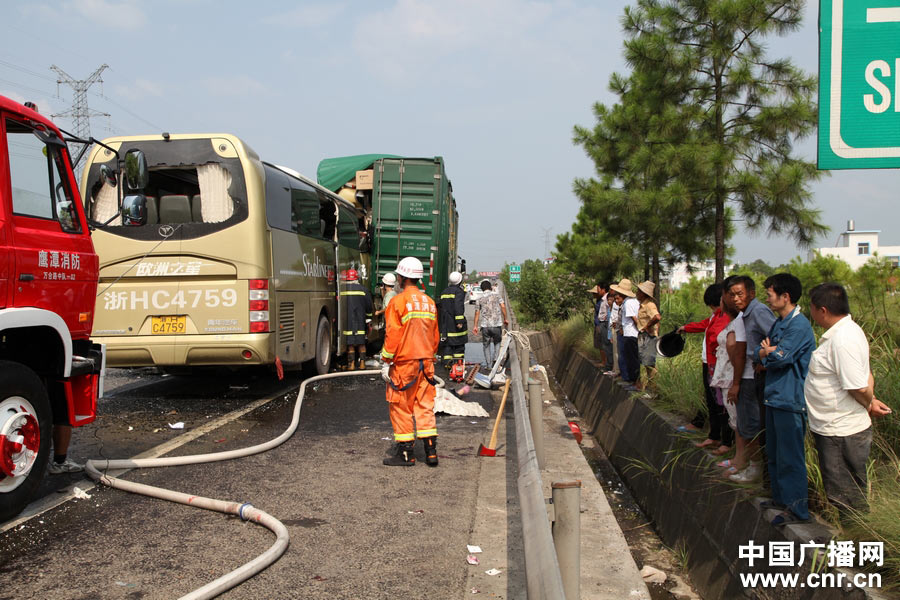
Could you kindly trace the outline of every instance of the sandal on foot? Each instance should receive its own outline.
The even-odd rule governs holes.
[[[803,519],[789,511],[785,511],[776,516],[770,523],[774,526],[778,527],[790,524],[797,524],[808,523],[812,520],[809,518]]]
[[[721,445],[716,449],[711,451],[712,455],[720,456],[731,452],[731,447],[726,445]]]
[[[700,448],[708,448],[718,443],[714,440],[708,439],[708,438],[701,442],[696,442],[695,441],[694,446]]]
[[[733,459],[726,459],[716,463],[717,468],[718,467],[723,468],[733,468]]]
[[[762,501],[758,506],[763,509],[772,509],[783,510],[786,506],[783,504],[770,499]]]

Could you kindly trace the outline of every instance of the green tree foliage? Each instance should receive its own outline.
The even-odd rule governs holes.
[[[745,265],[735,265],[735,269],[743,271],[749,270],[766,278],[776,272],[776,269],[761,259],[757,259],[752,262]]]
[[[546,322],[550,320],[553,312],[551,297],[551,285],[549,277],[542,262],[538,260],[526,260],[521,266],[521,279],[516,288],[516,296],[524,319],[529,322]]]
[[[816,81],[787,59],[766,58],[763,42],[768,36],[786,34],[799,28],[804,0],[637,0],[636,6],[626,8],[623,24],[630,38],[626,41],[626,59],[636,72],[662,73],[689,81],[689,95],[678,108],[679,118],[691,124],[692,135],[686,142],[695,161],[693,178],[689,180],[679,177],[681,184],[704,201],[694,207],[704,225],[712,211],[715,244],[716,280],[723,280],[730,206],[752,231],[765,228],[769,234],[789,234],[802,246],[808,246],[828,229],[820,222],[819,211],[810,207],[809,182],[820,176],[814,164],[794,156],[793,141],[814,132],[817,120]]]

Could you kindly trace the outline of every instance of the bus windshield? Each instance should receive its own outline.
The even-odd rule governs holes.
[[[113,182],[102,175],[100,167],[104,164],[118,171],[115,153],[105,149],[98,152],[89,168],[85,198],[87,214],[93,222],[104,223],[113,218],[104,229],[110,233],[134,239],[158,239],[159,226],[173,225],[180,231],[179,238],[188,239],[203,236],[237,224],[248,217],[246,188],[242,164],[230,142],[220,139],[200,138],[202,139],[150,140],[123,143],[118,152],[122,157],[130,149],[141,149],[147,158],[149,169],[149,184],[141,191],[147,197],[147,221],[143,226],[123,225],[121,216],[116,216],[120,195],[121,175]]]

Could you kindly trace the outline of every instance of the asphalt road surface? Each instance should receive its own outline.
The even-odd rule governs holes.
[[[281,520],[289,529],[292,543],[283,557],[265,571],[221,597],[226,598],[455,598],[464,595],[469,567],[465,559],[475,515],[480,467],[477,450],[491,424],[487,418],[438,416],[440,467],[425,467],[421,445],[417,445],[419,463],[414,467],[385,467],[380,463],[392,441],[382,381],[367,375],[311,385],[303,404],[299,429],[286,443],[264,454],[221,463],[132,471],[123,478],[204,496],[251,503]],[[231,517],[97,486],[86,491],[91,497],[59,502],[75,484],[85,485],[83,475],[47,476],[36,506],[58,505],[16,522],[0,534],[0,599],[171,598],[181,596],[256,557],[271,545],[275,537],[266,529]],[[77,430],[70,452],[74,459],[132,457],[167,443],[176,444],[213,422],[218,426],[169,452],[168,456],[222,451],[260,443],[279,435],[289,424],[300,379],[296,374],[280,382],[267,372],[168,377],[144,369],[111,371],[96,423]],[[478,390],[466,398],[492,410],[490,393]],[[168,427],[175,422],[185,422],[183,431]],[[227,416],[254,407],[235,419]],[[481,344],[469,344],[476,354]]]

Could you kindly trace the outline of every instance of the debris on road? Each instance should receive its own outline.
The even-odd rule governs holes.
[[[503,572],[495,568],[493,568],[486,571],[485,572],[486,574],[490,576],[494,576],[498,575],[502,573]]]
[[[656,583],[661,584],[665,582],[667,578],[666,574],[662,571],[646,564],[641,570],[640,574],[646,583]]]
[[[177,422],[175,423],[169,423],[169,428],[174,429],[184,429],[186,423],[182,422]]]
[[[479,563],[479,558],[471,554],[470,553],[467,557],[467,563],[471,565],[478,565]]]
[[[91,495],[86,493],[86,492],[77,486],[72,489],[73,495],[74,493],[75,498],[82,499],[90,499]]]
[[[480,546],[474,545],[467,545],[467,551],[472,554],[479,553],[483,552]]]

